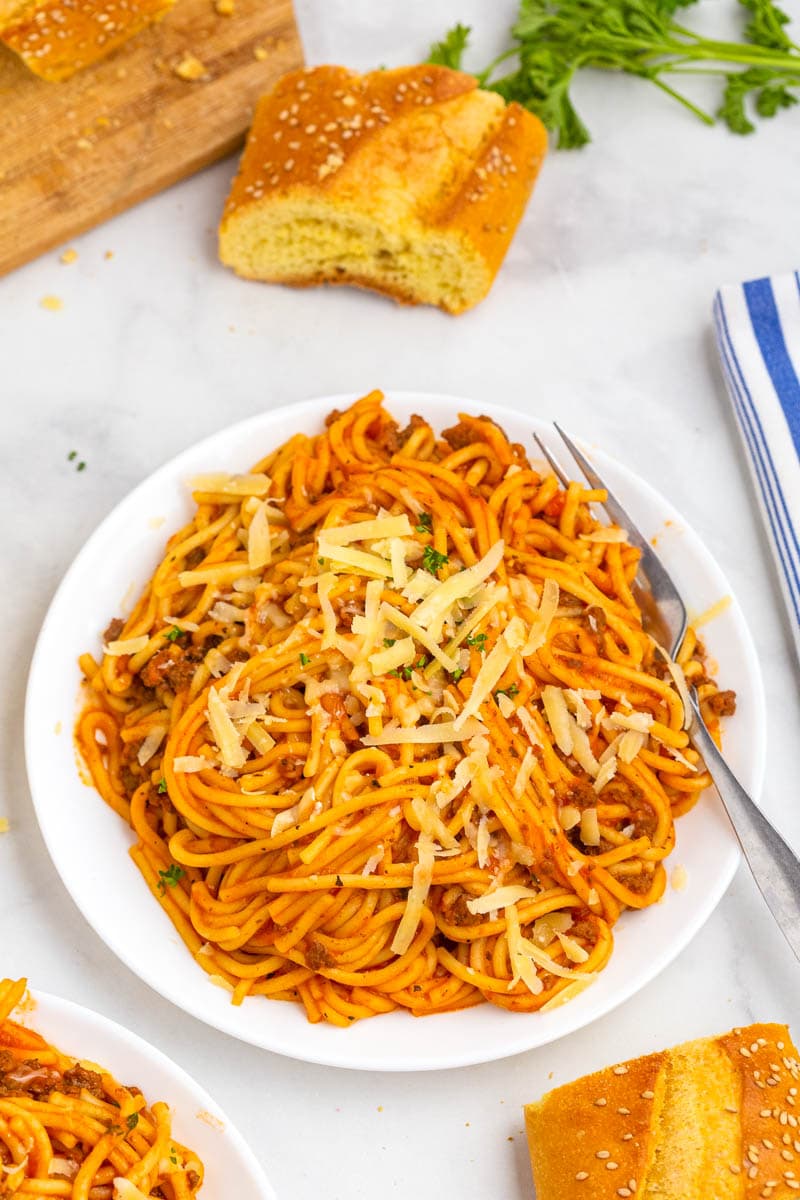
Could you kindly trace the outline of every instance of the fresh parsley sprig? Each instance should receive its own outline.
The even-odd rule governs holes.
[[[719,118],[736,134],[750,134],[755,128],[753,116],[768,118],[798,103],[800,87],[800,46],[788,33],[789,17],[773,0],[737,0],[750,15],[739,43],[700,36],[677,19],[678,9],[691,7],[698,0],[521,0],[518,19],[511,32],[515,43],[478,76],[479,84],[535,112],[554,135],[559,148],[576,148],[588,143],[591,135],[571,100],[570,89],[577,72],[589,68],[627,73],[648,80],[711,126]],[[718,77],[725,83],[720,107],[712,114],[701,108],[676,87],[682,77],[695,75]],[[460,67],[470,29],[459,25],[433,47],[429,61]],[[500,64],[514,56],[517,65],[510,73],[495,77]]]

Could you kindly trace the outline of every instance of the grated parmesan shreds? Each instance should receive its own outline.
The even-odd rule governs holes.
[[[167,732],[167,726],[155,726],[148,733],[144,739],[137,753],[137,760],[140,766],[144,766],[155,754],[161,745]]]
[[[195,773],[208,768],[213,767],[214,763],[202,756],[178,756],[173,759],[172,767],[175,773]]]
[[[146,648],[150,640],[149,636],[145,635],[135,637],[126,639],[112,641],[106,644],[103,648],[105,654],[111,657],[130,656],[134,655]]]
[[[221,761],[225,766],[238,769],[244,765],[248,756],[242,745],[242,738],[228,713],[224,699],[217,688],[211,688],[208,697],[207,717],[210,729],[218,747]]]
[[[219,494],[232,497],[265,496],[271,484],[270,478],[263,473],[249,474],[230,474],[222,472],[214,472],[195,476],[187,481],[192,493]]]
[[[393,723],[387,724],[379,734],[366,736],[362,740],[362,744],[367,747],[398,744],[443,744],[447,742],[462,742],[484,732],[484,726],[476,720],[457,728],[455,721],[443,722],[405,728],[397,726]]]
[[[272,555],[271,546],[271,536],[268,515],[268,501],[262,501],[256,510],[248,529],[248,540],[247,545],[249,566],[254,571],[260,571],[271,562]]]
[[[538,898],[540,893],[535,889],[521,885],[510,885],[497,888],[484,894],[484,895],[467,901],[466,906],[472,915],[483,915],[493,911],[504,909],[514,905],[521,899]]]
[[[147,1195],[138,1188],[134,1183],[123,1177],[116,1177],[113,1181],[113,1200],[148,1200]]]
[[[412,885],[409,891],[405,910],[391,944],[392,953],[400,957],[407,952],[413,942],[431,885],[435,860],[433,839],[427,833],[421,832],[417,840],[418,861],[413,870]]]

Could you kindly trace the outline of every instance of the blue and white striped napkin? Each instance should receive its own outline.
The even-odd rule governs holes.
[[[778,568],[798,654],[800,658],[800,272],[721,287],[715,298],[714,309],[717,342],[727,385],[747,455],[758,499]]]

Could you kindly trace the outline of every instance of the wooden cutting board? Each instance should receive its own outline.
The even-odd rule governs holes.
[[[211,0],[179,0],[175,8],[162,22],[142,33],[106,60],[60,84],[37,80],[10,51],[0,45],[0,275],[183,178],[236,148],[243,141],[255,101],[279,75],[302,64],[302,52],[290,0],[235,0],[234,15],[218,15]],[[203,63],[207,76],[195,82],[184,81],[174,70],[189,52]]]

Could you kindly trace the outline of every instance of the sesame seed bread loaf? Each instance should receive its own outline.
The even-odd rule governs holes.
[[[175,0],[21,0],[0,0],[0,40],[18,55],[32,72],[47,81],[62,81],[88,65],[105,57],[148,25],[160,19],[173,7]]]
[[[696,1041],[609,1068],[556,1089],[524,1109],[537,1200],[763,1200],[783,1200],[800,1195],[800,1063],[786,1026],[757,1024],[715,1038]]]
[[[487,294],[524,210],[546,150],[546,131],[539,120],[516,104],[507,105],[499,95],[478,89],[474,77],[443,67],[425,65],[356,75],[340,67],[329,66],[290,73],[260,101],[236,179],[225,208],[220,231],[220,259],[246,278],[296,285],[344,282],[380,291],[402,302],[434,304],[456,314],[476,304]]]

